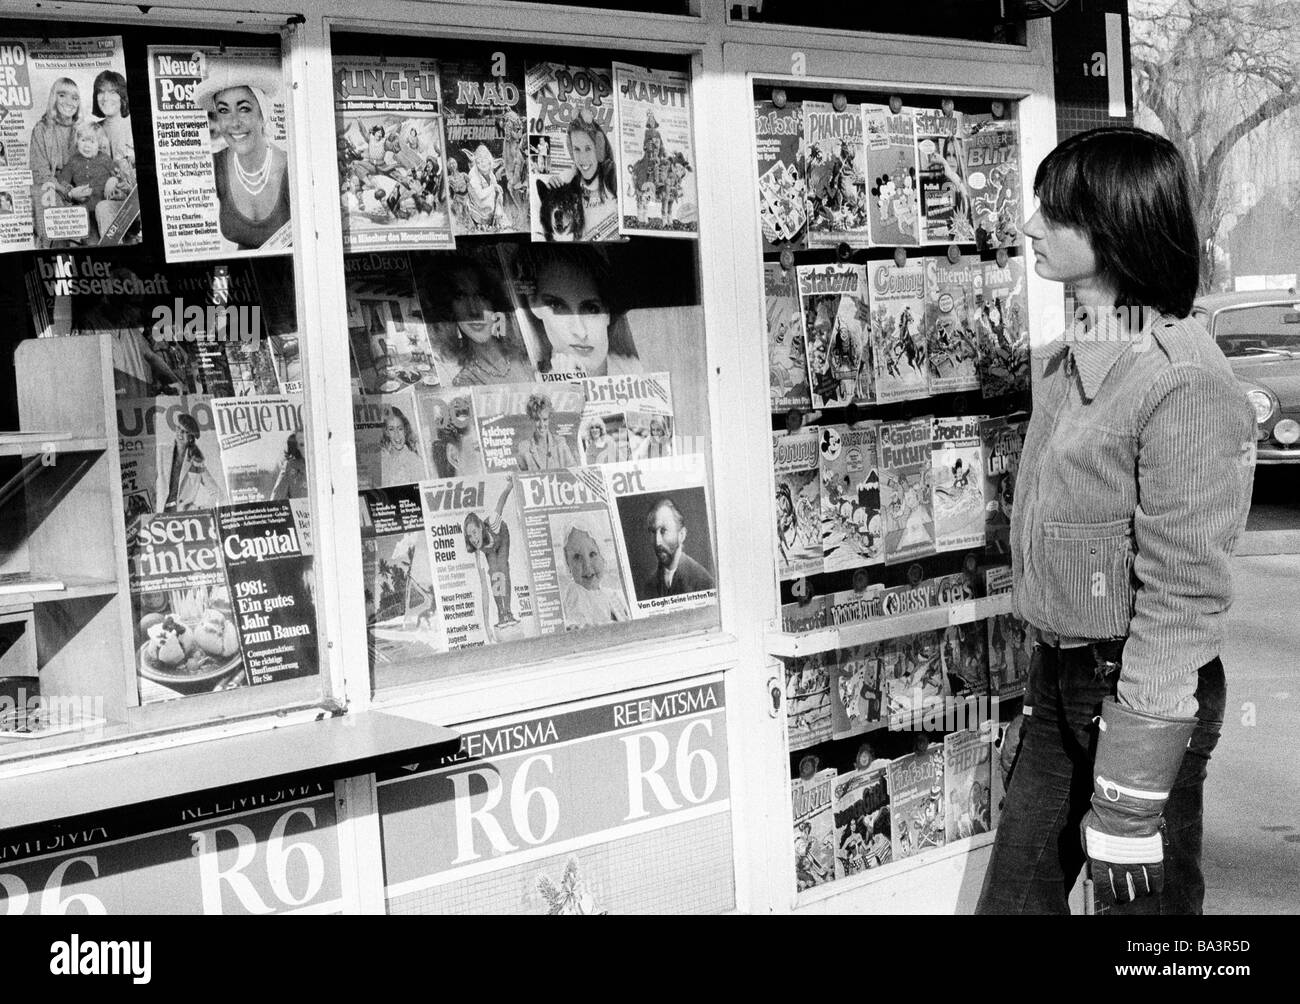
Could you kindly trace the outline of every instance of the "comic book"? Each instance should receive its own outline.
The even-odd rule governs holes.
[[[995,261],[983,262],[982,284],[977,291],[974,317],[979,343],[979,359],[982,394],[987,399],[1005,394],[1028,392],[1030,385],[1030,349],[1028,325],[1028,307],[1024,257],[1008,257],[1004,268]]]
[[[433,584],[439,624],[432,629],[446,638],[447,649],[454,651],[535,637],[540,633],[533,600],[527,537],[521,515],[515,478],[509,474],[490,474],[473,477],[428,480],[419,485],[429,554],[433,567]]]
[[[616,109],[617,137],[624,174],[620,184],[620,233],[626,236],[636,235],[694,237],[699,232],[699,212],[696,179],[697,164],[693,140],[693,99],[689,73],[654,69],[614,61],[612,71]]]
[[[344,260],[348,328],[354,375],[365,393],[391,393],[412,385],[438,386],[440,379],[408,256],[401,251],[392,253],[372,252],[347,256]]]
[[[1022,694],[1027,681],[1034,644],[1034,634],[1027,624],[1013,613],[997,614],[987,619],[989,676],[990,692],[1002,699]],[[986,594],[990,596],[1012,591],[1013,580],[1010,566],[995,566],[985,570]]]
[[[813,408],[839,407],[855,403],[870,403],[876,399],[872,370],[871,318],[866,285],[866,267],[857,263],[798,266],[796,270],[809,381]]]
[[[1014,247],[1021,243],[1023,193],[1021,180],[1019,127],[1016,118],[994,119],[991,114],[968,114],[963,117],[965,132],[965,173],[971,199],[971,214],[975,240],[978,251]]]
[[[763,267],[769,368],[770,410],[775,413],[793,409],[806,410],[812,407],[808,381],[809,373],[806,356],[802,321],[794,269],[785,269],[778,263],[765,263]]]
[[[950,626],[944,630],[943,650],[944,666],[950,692],[955,697],[984,697],[989,695],[989,672],[985,625],[978,620]]]
[[[765,253],[787,247],[798,249],[807,246],[807,195],[803,156],[803,109],[799,102],[790,102],[779,109],[769,100],[755,102],[756,147],[760,221]]]
[[[438,64],[432,58],[334,55],[333,64],[334,93],[340,197],[344,250],[393,249],[447,249],[455,246],[448,200],[448,168],[445,153]]]
[[[936,551],[945,551],[980,547],[984,545],[985,521],[980,430],[980,419],[976,416],[934,417],[932,429],[931,479]]]
[[[923,325],[927,347],[930,392],[934,394],[974,390],[980,386],[977,362],[978,342],[975,327],[973,293],[981,278],[982,266],[976,256],[963,256],[955,266],[945,258],[925,258],[925,305]]]
[[[893,760],[888,766],[893,860],[899,860],[945,844],[943,744],[934,742],[928,749]]]
[[[917,157],[914,116],[909,108],[895,114],[886,106],[863,104],[862,108],[868,190],[870,209],[868,221],[870,241],[873,246],[916,246],[920,244],[920,225]]]
[[[894,639],[899,655],[893,666],[894,674],[886,683],[887,711],[891,722],[907,724],[917,716],[932,714],[942,715],[945,700],[950,694],[943,661],[943,631],[934,630]]]
[[[819,468],[819,431],[813,426],[795,433],[773,432],[774,469],[776,489],[775,522],[779,578],[783,581],[821,572],[823,566],[821,536],[821,492]]]
[[[793,751],[815,745],[831,738],[832,732],[832,719],[829,669],[825,652],[785,659],[786,716],[788,748]]]
[[[619,187],[623,182],[616,128],[615,101],[609,69],[545,62],[528,66],[526,74],[530,216],[533,241],[599,241],[619,239]]]
[[[532,579],[534,604],[542,635],[631,620],[629,591],[620,560],[609,491],[601,467],[575,467],[568,469],[521,473],[518,478],[522,516]]]
[[[867,264],[871,302],[870,313],[871,342],[875,377],[875,399],[881,403],[926,397],[930,394],[926,340],[923,327],[925,299],[925,270],[921,260],[909,259],[901,269],[892,261],[872,261]]]
[[[935,529],[932,505],[931,464],[932,420],[929,415],[906,421],[881,423],[879,436],[882,521],[884,525],[884,557],[886,562],[893,563],[914,559],[935,552]]]
[[[866,732],[883,721],[886,683],[894,673],[900,655],[893,639],[843,648],[826,655],[829,666],[832,734],[836,740]]]
[[[886,591],[884,586],[878,583],[868,584],[863,590],[839,590],[822,597],[825,610],[826,626],[839,627],[848,624],[859,623],[884,616],[883,601]]]
[[[510,49],[476,50],[458,46],[459,59],[439,59],[447,166],[447,184],[454,235],[530,233],[523,59],[519,52]]]
[[[963,571],[922,580],[915,585],[907,584],[884,589],[880,597],[880,616],[893,617],[940,607],[950,607],[974,599],[974,591],[969,578]]]
[[[706,489],[705,462],[702,454],[683,454],[668,458],[643,460],[602,466],[614,508],[615,529],[619,534],[619,552],[624,581],[628,587],[633,617],[638,619],[680,610],[717,605],[717,553],[713,543],[713,526]]]
[[[302,399],[300,395],[259,395],[233,398],[213,398],[212,405],[216,426],[215,430],[230,504],[307,497],[307,452],[302,420]]]
[[[671,456],[674,452],[674,417],[670,375],[667,371],[637,375],[582,377],[577,380],[585,400],[578,434],[579,460],[584,465],[602,464]]]
[[[510,471],[533,472],[578,466],[578,434],[584,407],[583,389],[577,382],[556,382],[544,384],[503,384],[472,388],[472,399],[485,466],[488,472]]]
[[[795,777],[791,782],[796,887],[798,892],[832,881],[835,877],[835,837],[833,788],[836,776],[835,768],[815,771],[816,757],[811,758],[814,771],[809,778]]]
[[[948,115],[937,109],[914,109],[917,161],[920,179],[921,244],[974,243],[974,232],[971,224],[969,197],[964,169],[962,117],[960,113]]]
[[[979,427],[982,459],[982,483],[985,529],[985,548],[992,554],[1006,558],[1010,555],[1010,524],[1015,484],[1027,421],[1024,414],[1010,416],[998,416],[981,419]]]
[[[834,782],[836,851],[836,878],[843,878],[887,864],[892,860],[891,819],[887,764],[873,768],[856,769],[839,775]]]
[[[863,247],[869,244],[868,222],[869,210],[865,169],[866,161],[863,134],[863,121],[860,105],[851,103],[838,113],[829,102],[803,101],[803,158],[806,172],[809,245],[834,247],[842,243]]]
[[[804,601],[797,601],[781,605],[781,631],[793,633],[804,633],[825,629],[828,625],[828,609],[825,596],[813,596]]]
[[[820,425],[819,467],[822,486],[821,528],[824,571],[829,572],[868,566],[883,561],[883,533],[880,512],[880,488],[878,446],[878,422],[864,421],[849,425]]]
[[[945,837],[948,843],[991,831],[990,802],[992,746],[991,737],[993,723],[986,721],[979,728],[956,731],[945,736],[943,742],[944,771]]]
[[[369,490],[360,492],[362,553],[365,582],[367,631],[372,667],[421,658],[447,650],[443,621],[437,616],[436,596],[418,485],[408,485],[387,489]]]

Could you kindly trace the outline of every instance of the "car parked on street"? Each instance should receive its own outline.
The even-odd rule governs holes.
[[[1258,425],[1257,463],[1261,465],[1300,464],[1300,296],[1288,290],[1264,290],[1210,294],[1197,298],[1192,314],[1203,322],[1227,358],[1254,409]]]

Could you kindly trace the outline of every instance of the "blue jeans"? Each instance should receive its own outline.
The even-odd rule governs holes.
[[[1026,725],[977,907],[976,914],[1068,914],[1067,899],[1085,862],[1079,829],[1090,803],[1096,734],[1093,718],[1100,714],[1103,699],[1116,693],[1119,670],[1105,664],[1093,650],[1112,645],[1103,657],[1118,658],[1118,643],[1062,649],[1037,645],[1031,665],[1026,701],[1033,709]],[[1198,723],[1164,811],[1164,892],[1109,909],[1110,914],[1201,914],[1205,885],[1201,871],[1203,786],[1211,753],[1218,742],[1226,701],[1224,669],[1217,657],[1198,670]]]

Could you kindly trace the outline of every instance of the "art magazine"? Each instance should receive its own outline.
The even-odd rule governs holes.
[[[880,512],[880,488],[878,446],[879,425],[875,422],[864,421],[852,424],[829,424],[820,426],[819,468],[822,485],[821,531],[822,535],[823,571],[830,572],[869,566],[883,561],[883,529]]]
[[[1023,195],[1020,162],[1021,145],[1018,121],[1013,118],[994,119],[991,114],[967,115],[962,117],[965,130],[965,173],[971,199],[971,214],[976,246],[979,251],[1014,247],[1022,242]]]
[[[797,273],[806,357],[813,408],[839,407],[855,403],[870,403],[876,400],[875,380],[872,373],[871,314],[867,298],[866,266],[850,263],[797,266]]]
[[[916,246],[920,244],[919,193],[914,115],[909,108],[895,114],[886,106],[863,104],[862,108],[869,209],[868,219],[870,243],[874,246]]]
[[[935,553],[931,482],[932,419],[929,415],[907,421],[881,423],[879,440],[881,471],[881,502],[884,527],[884,554],[886,562],[895,563]]]
[[[821,532],[821,486],[819,466],[819,432],[815,426],[793,433],[773,432],[773,458],[775,481],[775,521],[778,577],[782,581],[800,578],[823,571]]]
[[[227,496],[231,504],[307,497],[306,443],[302,422],[302,400],[300,395],[260,395],[234,398],[213,398],[212,403],[217,441],[221,454],[221,464],[226,480]]]
[[[874,368],[876,402],[883,403],[926,397],[930,394],[927,340],[924,333],[925,271],[922,260],[908,260],[901,269],[893,261],[877,260],[866,264],[870,294],[869,322]]]
[[[839,775],[834,782],[834,820],[836,840],[836,878],[845,878],[888,863],[892,858],[890,799],[887,764],[878,767],[856,769]]]
[[[612,68],[620,158],[625,173],[620,184],[621,213],[620,233],[626,235],[693,237],[699,234],[699,216],[693,131],[693,105],[690,76],[686,72],[652,69],[614,61]]]
[[[985,520],[980,431],[980,421],[977,415],[933,418],[931,465],[933,514],[937,552],[982,547],[984,543]]]
[[[802,140],[803,130],[803,112],[801,103],[791,102],[779,109],[769,100],[754,103],[760,223],[765,253],[787,247],[797,250],[806,247],[808,216]]]
[[[763,267],[769,371],[770,409],[773,413],[811,409],[809,378],[800,305],[797,293],[795,269],[784,269],[779,263],[768,262]]]
[[[955,266],[945,258],[925,257],[923,328],[927,350],[929,388],[932,395],[979,389],[978,340],[974,316],[974,291],[982,282],[982,266],[976,256],[962,256]]]
[[[578,437],[585,402],[582,387],[576,382],[504,384],[472,388],[472,398],[486,470],[490,472],[515,471],[530,472],[568,468],[578,466]]]
[[[803,158],[806,171],[809,245],[834,247],[845,242],[852,246],[867,246],[869,242],[866,164],[861,107],[857,104],[848,104],[843,111],[836,111],[830,102],[803,101]]]
[[[644,459],[656,459],[674,455],[674,418],[670,375],[667,371],[640,375],[581,377],[577,380],[585,400],[578,435],[579,458],[582,465],[597,465]]]
[[[945,843],[944,793],[944,749],[942,743],[934,743],[926,750],[895,759],[888,766],[893,860],[900,860]]]
[[[422,506],[417,484],[360,492],[362,553],[365,582],[367,629],[372,665],[377,666],[423,658],[447,650],[443,620],[439,618]]]

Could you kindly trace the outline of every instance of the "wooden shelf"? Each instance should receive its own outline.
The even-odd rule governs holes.
[[[0,433],[0,456],[35,456],[52,453],[94,452],[106,450],[109,444],[108,440],[104,438],[43,439],[38,436],[26,436],[11,438]]]
[[[1011,593],[1002,593],[951,606],[941,607],[893,617],[881,618],[808,632],[796,633],[770,630],[765,637],[766,649],[770,655],[789,658],[814,654],[971,622],[1011,612]]]
[[[121,585],[115,580],[108,580],[72,577],[61,575],[56,577],[64,582],[65,588],[61,590],[46,589],[29,591],[0,593],[0,609],[15,607],[31,607],[38,604],[57,602],[81,598],[116,595]],[[39,580],[47,577],[34,572],[32,578]]]

